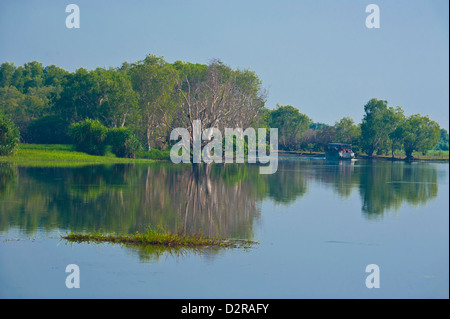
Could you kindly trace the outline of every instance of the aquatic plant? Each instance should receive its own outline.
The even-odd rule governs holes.
[[[144,233],[136,232],[133,234],[118,234],[110,233],[104,234],[100,232],[80,233],[71,232],[61,237],[72,242],[104,242],[117,243],[130,245],[157,245],[169,247],[249,247],[258,243],[249,239],[227,239],[216,237],[209,237],[205,236],[200,233],[194,234],[188,234],[174,233],[164,230],[160,225],[156,228],[149,227]]]

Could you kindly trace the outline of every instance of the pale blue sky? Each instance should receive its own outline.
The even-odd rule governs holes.
[[[272,109],[277,103],[293,105],[316,121],[332,124],[344,116],[352,116],[357,123],[362,120],[364,104],[372,97],[388,100],[390,106],[402,105],[407,115],[417,113],[430,116],[448,130],[449,126],[449,9],[448,0],[416,1],[309,0],[305,1],[245,0],[237,1],[177,0],[85,1],[78,0],[62,1],[0,0],[0,63],[7,61],[20,65],[35,60],[47,65],[54,64],[71,71],[83,66],[89,69],[97,67],[119,67],[124,61],[133,62],[141,60],[149,53],[164,57],[169,63],[177,60],[206,63],[216,58],[235,68],[249,68],[258,74],[269,91],[267,106]],[[366,7],[370,2],[380,6],[380,29],[369,29],[365,27]],[[80,29],[66,29],[65,22],[67,15],[65,7],[72,2],[80,7]]]

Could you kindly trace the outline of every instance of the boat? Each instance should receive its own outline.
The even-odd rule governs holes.
[[[338,143],[328,143],[327,148],[325,153],[326,159],[335,159],[350,160],[355,158],[355,154],[352,150],[352,145],[350,144]]]

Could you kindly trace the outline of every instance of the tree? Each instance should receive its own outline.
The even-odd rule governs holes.
[[[361,125],[361,143],[364,151],[371,157],[373,153],[380,149],[386,149],[390,146],[389,135],[395,130],[398,125],[399,118],[401,118],[403,111],[401,107],[387,107],[387,101],[375,99],[369,101],[364,107],[365,113]]]
[[[449,135],[446,129],[442,128],[441,127],[440,134],[440,138],[437,144],[434,149],[437,150],[449,151]]]
[[[126,74],[113,69],[107,70],[101,68],[91,71],[81,68],[73,74],[66,77],[67,83],[61,93],[61,97],[58,101],[55,106],[57,113],[66,121],[70,123],[81,121],[87,118],[98,119],[108,127],[121,127],[126,125],[136,115],[138,95],[133,89],[129,78]]]
[[[400,129],[405,152],[407,159],[413,159],[412,153],[415,151],[425,152],[433,148],[438,142],[440,135],[440,128],[437,122],[430,120],[428,116],[422,116],[419,114],[415,114],[410,116],[405,120]]]
[[[14,64],[15,63],[11,63],[5,62],[0,65],[0,87],[4,87],[12,85],[12,80],[14,72],[16,68]]]
[[[42,86],[43,82],[44,67],[43,67],[42,63],[35,61],[31,61],[33,62],[25,63],[24,66],[22,75],[23,79],[23,93],[25,93],[31,88],[38,88]]]
[[[4,112],[14,123],[20,122],[24,116],[24,110],[23,106],[25,95],[20,92],[16,87],[11,85],[8,85],[4,87],[0,87],[0,112]]]
[[[144,60],[123,68],[128,70],[134,90],[139,94],[139,113],[142,115],[141,128],[145,133],[147,148],[150,150],[155,140],[161,140],[167,137],[167,131],[173,120],[173,115],[177,104],[174,98],[174,90],[177,79],[177,73],[173,66],[165,61],[162,57],[157,57],[153,55],[148,55]]]
[[[277,108],[271,112],[271,127],[278,128],[279,140],[281,147],[286,150],[298,150],[300,147],[300,139],[302,134],[307,131],[312,121],[310,119],[307,115],[300,113],[298,109],[290,105],[277,105]]]
[[[123,127],[127,124],[134,123],[138,112],[138,102],[139,96],[133,89],[130,78],[124,73],[113,69],[107,70],[99,68],[95,70],[97,74],[98,87],[101,98],[100,103],[99,101],[98,118],[108,127]]]
[[[404,136],[403,127],[404,123],[403,122],[398,124],[400,125],[392,132],[389,135],[391,142],[391,152],[392,158],[395,158],[395,150],[397,149],[401,149],[403,146],[403,142]]]
[[[311,123],[309,128],[313,130],[322,130],[328,127],[329,127],[329,125],[324,123],[316,122],[312,123]]]
[[[259,128],[265,128],[268,133],[270,128],[271,114],[271,110],[264,106],[260,108],[258,113],[252,124],[252,127],[256,130]]]
[[[187,129],[190,135],[190,140],[193,144],[194,136],[194,121],[201,120],[201,131],[210,128],[217,128],[225,137],[224,128],[240,128],[244,130],[248,128],[258,120],[259,113],[265,102],[265,92],[261,87],[261,82],[254,72],[247,70],[234,70],[219,61],[213,61],[207,68],[195,66],[188,64],[185,70],[181,64],[176,64],[181,71],[177,88],[177,92],[181,102],[176,114],[176,119],[173,123],[172,128],[182,127]],[[208,142],[203,140],[202,145]]]
[[[21,93],[15,86],[7,86],[0,89],[0,111],[5,112],[18,128],[21,133],[22,139],[26,142],[30,142],[30,137],[27,130],[30,123],[49,114],[51,111],[51,96],[54,88],[50,86],[34,87],[29,88],[26,94]]]
[[[71,73],[61,68],[54,65],[49,65],[44,68],[43,73],[43,85],[48,86],[55,86],[53,87],[65,86],[67,82],[67,76]]]
[[[300,145],[301,149],[307,150],[311,151],[318,148],[318,140],[317,138],[318,130],[309,129],[303,133],[301,138],[300,141]]]
[[[20,139],[19,131],[12,121],[4,114],[0,112],[0,156],[6,156],[14,154],[16,152]]]
[[[87,118],[96,118],[96,110],[102,97],[95,91],[95,83],[92,73],[83,68],[79,68],[73,73],[67,76],[67,82],[63,89],[59,98],[55,105],[55,111],[62,119],[68,123],[72,123],[81,121]]]
[[[345,117],[338,121],[334,124],[335,132],[335,142],[343,143],[354,144],[359,140],[361,132],[358,126],[354,124],[353,118],[349,117]]]
[[[327,126],[322,129],[318,130],[316,130],[316,138],[317,142],[316,149],[323,151],[326,149],[328,144],[334,142],[335,138],[335,130],[334,126]]]

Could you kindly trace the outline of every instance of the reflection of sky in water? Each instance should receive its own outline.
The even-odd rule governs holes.
[[[0,180],[0,297],[64,297],[233,298],[371,298],[448,297],[448,207],[448,164],[362,163],[355,165],[335,165],[318,161],[289,161],[280,161],[279,172],[271,176],[260,176],[257,169],[231,166],[225,170],[219,167],[213,168],[209,179],[192,177],[189,170],[160,165],[149,170],[143,166],[96,167],[63,169],[41,168],[1,168],[3,176]],[[79,230],[104,228],[113,231],[136,229],[150,222],[159,222],[183,229],[206,229],[226,236],[251,237],[260,243],[254,248],[179,254],[145,252],[116,245],[69,244],[59,239],[59,233],[75,227]],[[81,288],[68,290],[65,286],[65,266],[71,263],[79,264],[81,273]],[[365,286],[365,266],[372,263],[379,264],[381,273],[381,288],[368,290]],[[189,204],[187,194],[198,202]]]

